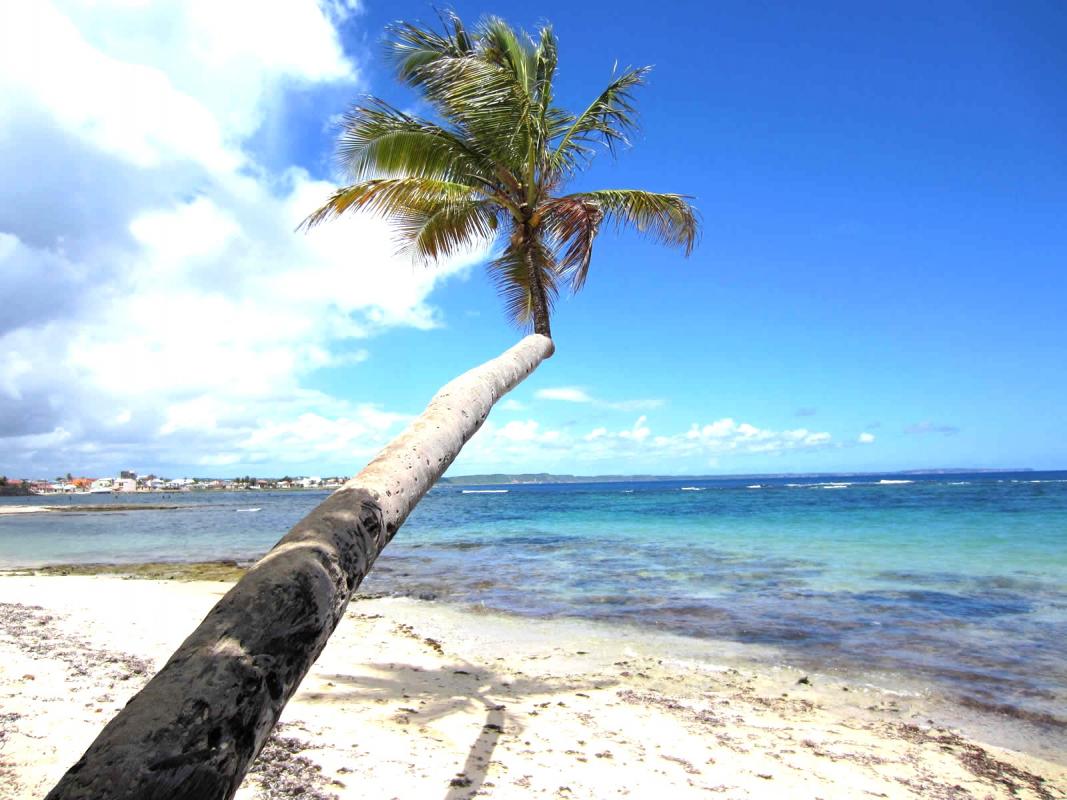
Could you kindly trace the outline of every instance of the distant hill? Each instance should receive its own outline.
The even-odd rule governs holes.
[[[978,468],[943,468],[939,469],[906,470],[887,472],[781,473],[763,473],[723,475],[592,475],[584,476],[567,474],[533,473],[509,474],[505,473],[479,474],[441,478],[438,483],[442,485],[464,486],[477,485],[549,484],[634,482],[674,481],[678,480],[697,481],[784,478],[845,477],[904,475],[910,476],[1033,472],[1033,468],[1010,468],[1000,469]]]

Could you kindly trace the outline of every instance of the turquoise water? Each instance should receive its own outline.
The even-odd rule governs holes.
[[[696,637],[770,646],[789,662],[809,669],[897,675],[952,694],[973,706],[1021,716],[1062,732],[1067,723],[1067,472],[917,477],[903,484],[899,476],[514,486],[505,493],[474,493],[475,487],[437,487],[424,499],[378,563],[361,590],[416,596],[534,616],[573,616],[652,627]],[[255,559],[325,495],[321,493],[245,493],[171,495],[182,510],[97,514],[0,516],[0,566],[102,561]],[[99,497],[59,499],[2,498],[0,502],[101,502]],[[133,497],[136,502],[167,502],[159,495]]]

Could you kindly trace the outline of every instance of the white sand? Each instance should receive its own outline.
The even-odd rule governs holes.
[[[284,714],[282,724],[237,796],[243,798],[497,798],[725,797],[730,798],[1064,798],[1067,776],[1064,765],[978,743],[926,723],[926,709],[877,692],[813,677],[813,686],[797,684],[799,672],[708,664],[709,644],[576,622],[533,621],[465,612],[431,603],[383,598],[356,602]],[[226,584],[143,581],[109,577],[2,577],[0,581],[0,798],[41,797],[86,748],[99,730],[182,640],[227,588]]]

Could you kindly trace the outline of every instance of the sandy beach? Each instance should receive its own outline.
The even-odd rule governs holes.
[[[941,724],[921,700],[782,668],[753,668],[730,656],[716,657],[708,643],[577,621],[525,620],[407,599],[363,597],[353,602],[329,645],[285,711],[280,725],[237,796],[251,798],[559,797],[894,798],[1065,798],[1067,772],[1061,760],[1035,757],[975,740]],[[225,582],[132,580],[116,576],[3,576],[0,583],[0,798],[40,798],[85,749],[105,723],[148,678],[229,586]]]

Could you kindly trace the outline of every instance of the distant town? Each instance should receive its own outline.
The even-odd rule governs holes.
[[[14,479],[0,475],[0,495],[53,495],[134,493],[141,492],[246,491],[282,490],[335,489],[345,483],[346,477],[301,477],[262,478],[247,476],[228,479],[204,478],[169,478],[152,474],[143,475],[125,470],[115,477],[77,477],[71,474],[53,479]]]

